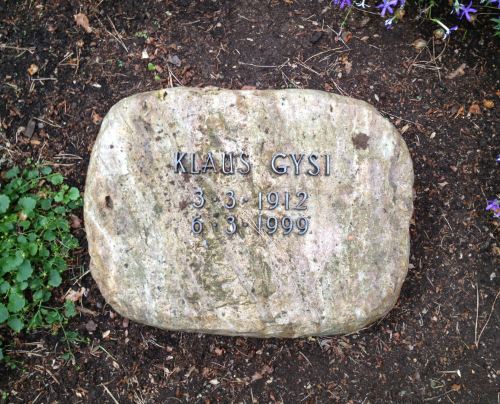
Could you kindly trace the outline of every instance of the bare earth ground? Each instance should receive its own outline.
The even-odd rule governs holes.
[[[340,37],[336,36],[345,13],[330,9],[327,2],[302,0],[168,1],[0,1],[0,154],[13,162],[22,162],[28,157],[55,162],[72,183],[83,189],[88,159],[102,119],[112,104],[133,93],[175,85],[272,88],[313,88],[348,95],[368,101],[390,118],[403,134],[413,158],[416,176],[411,266],[397,307],[386,317],[370,328],[349,336],[287,340],[265,340],[172,333],[129,322],[117,315],[106,305],[89,273],[83,228],[75,231],[82,241],[60,296],[70,288],[85,291],[78,315],[62,330],[44,331],[12,337],[4,327],[0,332],[17,369],[0,366],[0,389],[6,398],[0,402],[305,402],[404,402],[499,403],[500,357],[500,301],[494,302],[500,291],[498,225],[484,210],[486,200],[499,191],[498,139],[500,92],[498,69],[498,47],[487,30],[458,31],[447,45],[432,39],[432,24],[410,18],[388,32],[379,16],[353,10]],[[90,34],[75,24],[73,14],[86,13],[93,29]],[[64,342],[64,332],[77,330],[81,341]],[[420,51],[410,44],[422,37],[428,46]],[[40,69],[31,77],[27,71],[32,63]],[[149,61],[157,66],[155,73],[146,69]],[[145,50],[150,59],[141,59]]]

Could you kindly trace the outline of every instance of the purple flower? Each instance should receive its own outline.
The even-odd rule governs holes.
[[[445,30],[445,34],[443,38],[444,39],[445,39],[450,35],[452,31],[456,31],[458,28],[458,26],[455,26],[448,29],[447,27]]]
[[[498,155],[496,159],[496,162],[499,163],[500,163],[500,155]]]
[[[393,25],[392,25],[395,18],[396,17],[391,17],[393,18],[388,18],[384,23],[387,28],[388,29],[392,29],[393,27]]]
[[[382,3],[376,6],[376,7],[381,9],[381,16],[385,16],[385,15],[387,11],[391,14],[395,13],[394,12],[393,8],[391,8],[397,6],[398,0],[382,0]]]
[[[495,3],[497,4],[497,8],[500,8],[500,0],[490,0],[489,4],[495,4]]]
[[[469,14],[477,12],[477,10],[473,8],[472,7],[472,0],[467,7],[462,4],[460,4],[459,13],[461,14],[459,15],[460,19],[461,19],[465,16],[468,22],[469,21],[470,23],[472,16]]]
[[[493,199],[495,200],[488,200],[486,210],[489,211],[489,210],[493,211],[495,217],[500,217],[500,207],[498,199]]]
[[[333,4],[340,7],[340,9],[344,9],[347,6],[352,6],[352,0],[332,0],[332,4]]]

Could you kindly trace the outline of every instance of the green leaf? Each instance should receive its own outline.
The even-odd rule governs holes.
[[[38,247],[36,243],[32,242],[30,244],[29,242],[27,249],[29,253],[31,256],[35,256],[38,250]]]
[[[29,229],[31,222],[29,220],[26,220],[19,222],[19,224],[23,229],[23,230],[27,231],[25,230]]]
[[[0,293],[3,294],[7,293],[10,288],[10,284],[6,281],[0,284]]]
[[[39,253],[38,254],[40,258],[48,258],[50,255],[50,253],[48,249],[43,245],[41,245],[39,249]]]
[[[49,242],[54,241],[56,237],[54,232],[50,230],[49,230],[44,233],[44,240],[49,241]]]
[[[61,285],[62,280],[61,276],[57,270],[51,270],[49,274],[49,278],[48,283],[50,286],[57,287]]]
[[[59,191],[59,192],[55,194],[54,199],[55,202],[59,202],[63,201],[64,197],[64,190],[63,190]]]
[[[24,254],[20,251],[16,251],[16,252],[15,256],[10,256],[6,258],[4,262],[3,269],[5,272],[9,272],[21,265],[24,259]]]
[[[41,209],[45,210],[49,210],[51,208],[52,200],[51,198],[46,198],[48,199],[43,199],[40,201],[40,205]]]
[[[64,177],[60,174],[51,174],[48,178],[49,181],[54,185],[59,185],[63,183],[64,179]]]
[[[57,269],[60,272],[64,271],[67,269],[67,265],[65,260],[63,258],[56,256],[53,260],[52,262],[53,268]]]
[[[46,314],[45,318],[48,324],[60,323],[64,320],[61,314],[56,310],[51,310]]]
[[[16,316],[13,317],[12,317],[8,320],[8,324],[12,330],[13,330],[16,332],[20,332],[24,327],[24,325],[20,318]]]
[[[20,311],[25,307],[26,303],[25,297],[16,292],[14,292],[9,295],[9,301],[7,307],[10,313],[16,313]]]
[[[15,177],[19,174],[20,170],[19,167],[13,167],[12,169],[8,170],[6,174],[5,173],[5,178],[7,179],[11,179]]]
[[[75,187],[71,187],[68,192],[67,197],[68,195],[69,199],[74,201],[78,199],[80,197],[80,193],[78,189]]]
[[[42,300],[42,299],[44,295],[44,291],[42,290],[37,290],[33,295],[33,299],[35,302],[38,301]]]
[[[28,286],[29,285],[27,281],[23,281],[19,283],[16,286],[17,289],[21,291],[24,291]]]
[[[9,317],[9,313],[7,309],[4,304],[0,303],[0,324],[4,323],[8,318]]]
[[[43,175],[47,175],[51,174],[52,170],[53,169],[49,166],[47,166],[42,168],[41,167],[41,172]]]
[[[26,174],[26,178],[30,180],[34,179],[40,176],[40,174],[39,170],[35,168],[36,169],[28,170]]]
[[[33,271],[33,269],[29,260],[24,260],[22,264],[19,266],[18,271],[16,278],[17,283],[18,282],[22,282],[26,280],[32,275]]]
[[[156,65],[153,63],[148,63],[147,67],[148,71],[154,71],[156,69]]]
[[[36,205],[36,199],[29,197],[23,197],[19,199],[18,203],[23,209],[26,213],[29,213],[34,210],[34,209]]]
[[[0,213],[5,213],[7,210],[10,204],[10,200],[8,196],[2,194],[1,196],[0,194]]]
[[[62,214],[66,213],[66,208],[63,206],[57,206],[53,211],[57,214]]]
[[[64,303],[65,316],[68,318],[74,317],[77,313],[74,302],[70,300],[66,300],[65,305]]]

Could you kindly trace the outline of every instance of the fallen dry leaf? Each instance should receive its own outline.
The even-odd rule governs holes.
[[[92,32],[92,28],[90,26],[88,17],[84,14],[83,13],[79,13],[73,16],[77,25],[82,27],[87,33],[91,33]]]
[[[260,372],[258,371],[255,372],[251,379],[252,382],[258,380],[262,379],[266,374],[272,374],[274,370],[271,366],[267,365],[264,365]]]
[[[37,73],[39,69],[37,65],[35,64],[31,64],[27,70],[29,75],[32,76]]]
[[[448,75],[445,77],[448,79],[453,79],[459,76],[463,76],[465,73],[466,64],[464,63],[458,67],[458,68]]]
[[[465,114],[465,110],[464,106],[460,106],[457,111],[454,117],[455,118],[457,118],[459,116],[464,116]]]
[[[494,101],[486,99],[484,99],[483,102],[483,106],[488,109],[490,109],[494,108],[495,104],[494,105]]]
[[[469,113],[472,114],[477,115],[481,114],[481,111],[479,106],[476,102],[469,107]]]
[[[456,392],[460,391],[461,387],[461,385],[459,384],[453,384],[451,387],[452,390]]]
[[[222,356],[224,354],[225,350],[222,348],[217,347],[214,349],[214,353],[217,355],[215,356]]]
[[[102,121],[102,117],[97,113],[93,110],[91,116],[91,118],[94,124],[98,124]]]
[[[352,62],[350,62],[350,61],[346,59],[343,63],[344,63],[344,67],[346,72],[346,74],[350,74],[352,70]]]
[[[98,313],[89,309],[88,309],[84,307],[77,306],[76,308],[78,312],[89,315],[94,316],[94,317],[98,315]]]
[[[102,337],[103,339],[107,339],[108,338],[110,334],[110,330],[107,330],[102,333]]]
[[[494,255],[499,256],[500,256],[500,247],[499,247],[495,245],[496,246],[493,246],[492,250]]]
[[[84,294],[86,290],[83,286],[80,290],[76,290],[70,289],[66,294],[64,298],[65,300],[69,300],[75,302],[79,301],[82,297]]]
[[[421,38],[420,38],[416,40],[412,43],[412,45],[416,50],[420,50],[424,49],[427,45],[427,41]]]
[[[347,43],[351,40],[353,36],[352,32],[348,31],[346,31],[342,33],[342,38],[345,43]]]
[[[77,216],[73,214],[68,215],[70,216],[71,222],[71,226],[73,229],[77,229],[81,227],[81,223],[82,223],[81,219]]]
[[[86,327],[87,331],[92,332],[96,331],[97,327],[97,325],[93,320],[89,320],[85,325],[85,329]]]

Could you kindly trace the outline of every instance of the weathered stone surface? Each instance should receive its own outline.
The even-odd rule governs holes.
[[[233,91],[228,90],[176,88],[132,96],[117,103],[105,118],[91,157],[85,192],[85,221],[93,275],[104,297],[117,312],[138,322],[168,329],[235,335],[292,337],[353,332],[384,316],[395,304],[407,271],[409,252],[409,223],[412,212],[412,163],[405,143],[392,125],[365,102],[313,90]],[[211,170],[203,174],[176,173],[175,154],[179,152],[196,153],[198,168],[203,167],[208,153],[213,152],[217,171],[221,169],[220,153],[246,154],[251,166],[249,174],[227,175]],[[285,191],[289,191],[292,207],[298,203],[296,192],[308,192],[307,210],[285,210],[284,205],[270,211],[267,201],[263,203],[264,227],[257,233],[258,195],[278,191],[283,201]],[[310,218],[309,230],[301,237],[296,227],[290,235],[284,235],[281,226],[275,234],[269,236],[266,219],[271,214],[281,218],[285,215]],[[305,155],[298,175],[293,175],[294,165],[289,157],[276,159],[277,167],[287,163],[291,172],[281,176],[271,171],[272,156],[278,153]],[[310,154],[319,154],[320,176],[307,175],[307,171],[317,172],[307,159]],[[227,236],[227,215],[235,215],[239,227],[235,234]],[[199,236],[192,233],[192,219],[199,214],[205,228]],[[230,201],[224,192],[235,191],[237,203],[233,210],[226,209],[221,205]],[[195,191],[203,189],[206,200],[202,209],[195,209]],[[331,156],[331,173],[327,175],[325,154]],[[189,154],[180,162],[189,170]],[[245,171],[246,165],[236,158],[239,170]]]

